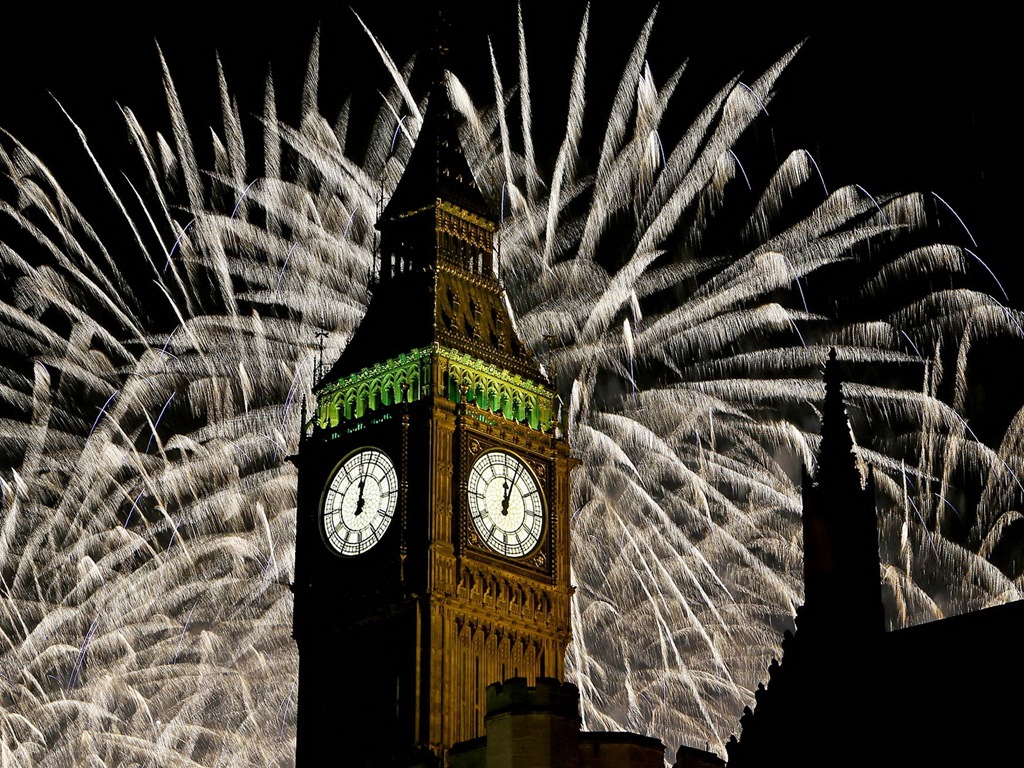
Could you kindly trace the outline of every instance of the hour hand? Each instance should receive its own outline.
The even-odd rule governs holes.
[[[501,511],[502,515],[507,515],[511,490],[511,485],[507,480],[503,480],[503,494],[501,504]]]

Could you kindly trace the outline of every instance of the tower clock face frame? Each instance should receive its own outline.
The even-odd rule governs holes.
[[[482,542],[491,550],[505,557],[523,558],[531,554],[541,542],[545,524],[545,503],[539,482],[533,472],[522,458],[508,451],[496,449],[485,452],[473,462],[467,478],[467,504],[473,525]]]
[[[320,530],[325,542],[332,551],[344,557],[358,556],[368,551],[380,542],[394,519],[398,501],[398,479],[395,464],[387,454],[380,449],[370,447],[360,449],[348,455],[334,470],[326,486],[320,509]]]

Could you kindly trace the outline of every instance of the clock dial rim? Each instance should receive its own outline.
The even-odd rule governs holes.
[[[542,542],[546,525],[546,505],[541,483],[525,458],[507,449],[495,448],[482,452],[472,463],[467,478],[467,499],[470,521],[479,539],[488,551],[517,560],[524,559],[535,553]],[[502,510],[501,505],[504,495],[501,482],[506,479],[512,481],[506,508]],[[502,474],[493,473],[493,466],[502,467]],[[515,465],[510,469],[509,459]],[[500,462],[494,457],[502,457]]]
[[[387,452],[375,446],[365,446],[350,452],[333,468],[325,485],[319,508],[319,528],[321,536],[330,552],[343,557],[355,557],[366,553],[376,547],[390,528],[396,516],[398,493],[397,469],[393,460]],[[355,532],[359,534],[354,543],[348,536],[343,536],[340,531]],[[358,481],[362,476],[364,483],[361,504]],[[363,521],[360,516],[367,513],[371,515]],[[328,529],[333,524],[334,534]]]

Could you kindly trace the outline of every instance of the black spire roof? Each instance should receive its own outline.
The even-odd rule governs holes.
[[[459,139],[455,111],[448,92],[446,71],[447,49],[443,41],[445,23],[439,13],[437,38],[427,63],[431,81],[426,111],[419,134],[404,173],[377,223],[404,217],[434,206],[438,200],[448,201],[473,214],[495,221],[495,212],[478,188]]]
[[[329,382],[410,351],[435,346],[463,353],[534,382],[548,383],[543,370],[517,334],[512,313],[496,271],[495,237],[498,216],[477,186],[458,135],[459,120],[448,94],[443,44],[437,43],[426,63],[432,80],[423,123],[402,175],[376,224],[380,234],[377,274],[371,284],[372,297],[362,322],[323,382]]]

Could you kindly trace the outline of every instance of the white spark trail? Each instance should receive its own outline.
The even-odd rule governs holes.
[[[645,731],[668,744],[705,743],[721,753],[802,599],[801,467],[813,470],[824,393],[820,371],[832,347],[846,367],[845,391],[860,464],[875,467],[888,623],[894,628],[1020,598],[1022,576],[1007,554],[1020,550],[1024,466],[1024,410],[988,431],[979,427],[977,351],[984,343],[1021,343],[1021,312],[970,286],[1002,282],[974,252],[937,231],[945,200],[921,193],[869,195],[856,184],[828,190],[812,156],[795,148],[765,172],[756,128],[781,118],[770,100],[799,45],[753,79],[731,79],[681,128],[664,122],[683,92],[685,61],[666,75],[648,67],[654,14],[632,42],[599,136],[586,136],[589,9],[578,29],[565,115],[536,112],[528,70],[531,23],[519,10],[515,41],[490,41],[485,102],[477,107],[466,83],[449,72],[448,85],[481,191],[502,204],[500,276],[519,332],[560,391],[573,453],[573,639],[565,665],[580,690],[585,728]],[[38,155],[0,129],[0,428],[0,745],[6,764],[42,768],[129,765],[292,765],[296,655],[291,625],[295,516],[296,397],[310,402],[320,337],[326,363],[337,358],[364,314],[375,249],[374,213],[395,187],[422,120],[412,61],[400,67],[357,16],[377,53],[387,87],[370,125],[354,127],[347,102],[336,115],[320,114],[320,31],[314,35],[302,83],[298,126],[277,116],[278,83],[268,77],[251,127],[218,62],[219,125],[208,128],[212,161],[203,162],[168,64],[159,50],[168,131],[156,132],[124,108],[132,161],[121,175],[109,173],[69,115],[97,189],[91,200],[73,200]],[[504,43],[516,46],[511,79],[498,65]],[[562,134],[551,149],[538,142],[554,120]],[[360,155],[347,139],[358,128],[371,138]]]

